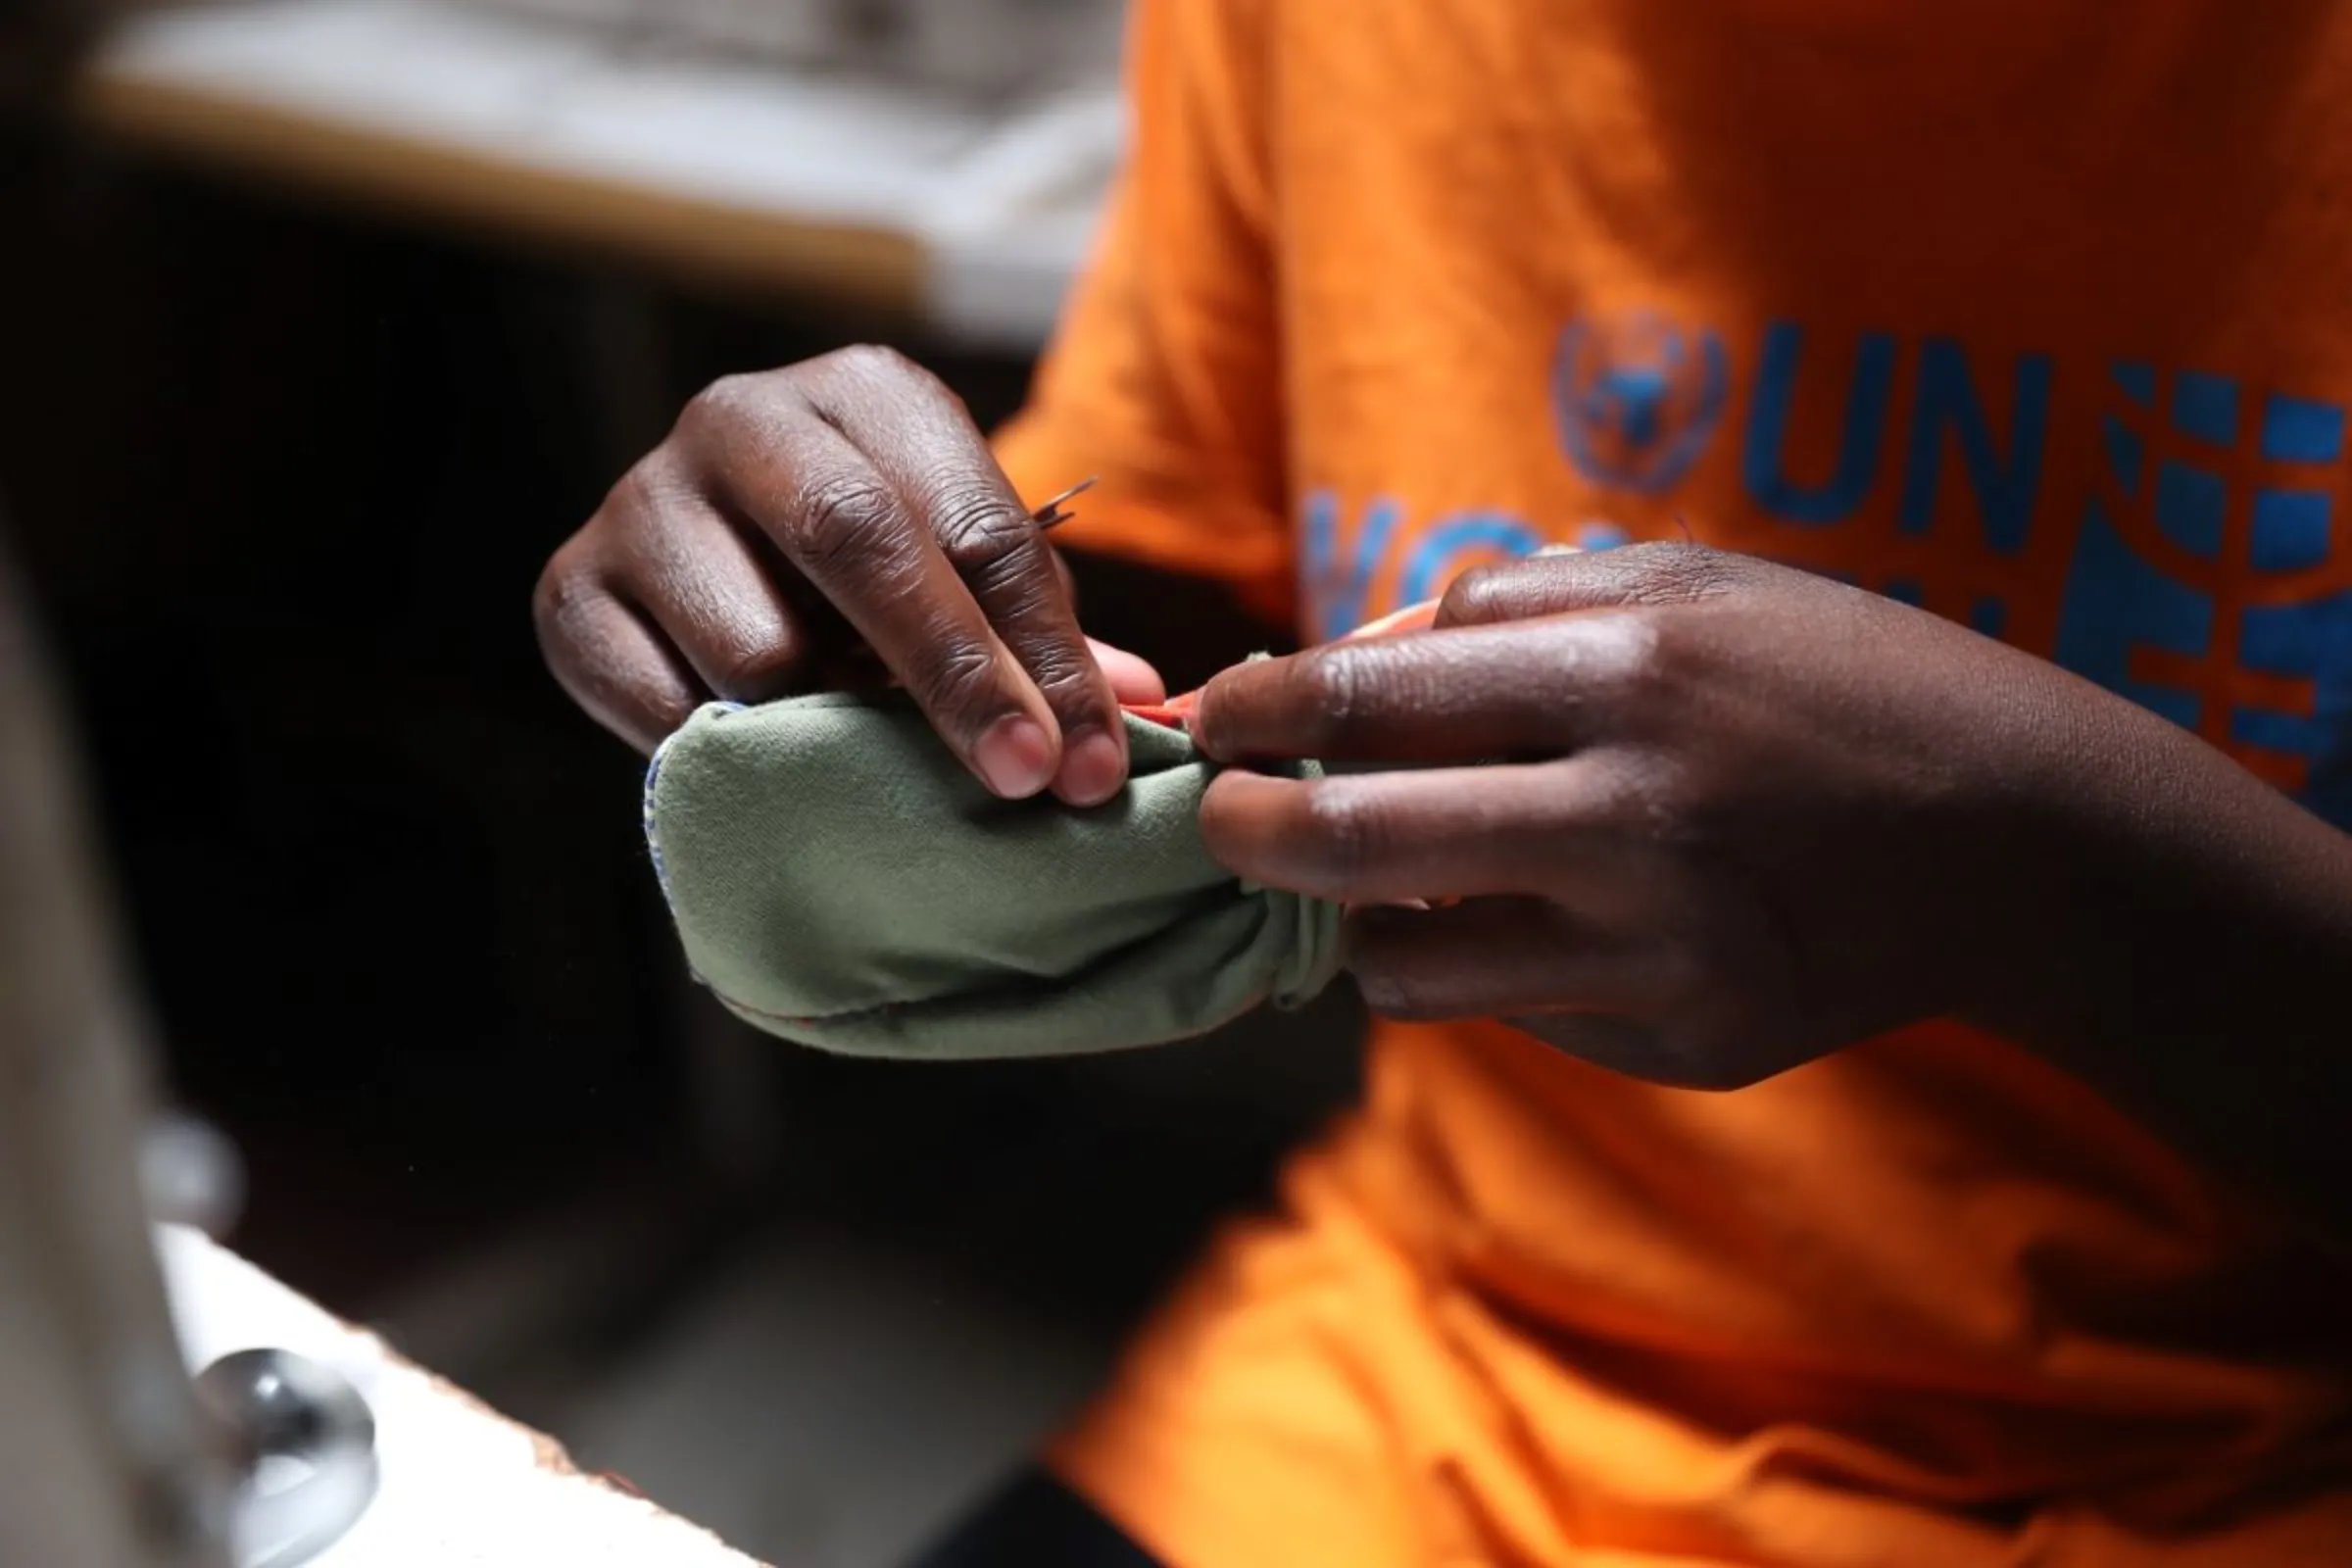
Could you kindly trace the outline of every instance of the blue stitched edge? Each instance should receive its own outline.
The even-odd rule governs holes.
[[[642,830],[646,841],[657,881],[666,904],[670,903],[670,890],[656,825],[655,799],[660,772],[668,749],[677,737],[675,732],[658,746],[649,762],[644,778],[642,793]]]
[[[659,745],[649,761],[643,783],[641,801],[642,829],[659,888],[674,918],[675,910],[656,824],[655,798],[661,770],[668,749],[685,731],[682,725]],[[747,705],[731,702],[715,702],[705,707],[719,710],[721,717],[744,711]],[[689,978],[696,984],[709,988],[709,983],[688,961]]]

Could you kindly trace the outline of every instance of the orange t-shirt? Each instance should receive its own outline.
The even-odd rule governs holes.
[[[1467,565],[1547,544],[1690,535],[1851,578],[2057,660],[2179,720],[2339,823],[2352,823],[2352,583],[2345,406],[2352,403],[2352,8],[2292,0],[2000,0],[1937,6],[1829,0],[1142,0],[1134,25],[1134,145],[1100,252],[1004,458],[1026,490],[1104,475],[1068,540],[1220,578],[1319,638],[1436,592]],[[2352,1286],[2324,1250],[2213,1183],[2082,1085],[1995,1039],[1929,1024],[1726,1096],[1637,1085],[1494,1027],[1378,1030],[1366,1104],[1292,1166],[1280,1214],[1231,1229],[1055,1457],[1061,1474],[1176,1568],[1360,1563],[2352,1565]]]

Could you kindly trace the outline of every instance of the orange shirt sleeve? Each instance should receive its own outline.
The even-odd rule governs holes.
[[[1133,8],[1127,68],[1132,122],[1129,146],[1090,269],[1077,284],[1025,409],[998,435],[998,456],[1020,493],[1033,504],[1091,473],[1102,480],[1056,542],[1228,582],[1249,607],[1288,624],[1296,619],[1297,585],[1284,499],[1282,405],[1270,239],[1274,206],[1264,135],[1266,0],[1142,0]]]

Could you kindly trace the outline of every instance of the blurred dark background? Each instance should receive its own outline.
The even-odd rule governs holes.
[[[890,341],[938,368],[988,423],[1018,406],[1035,347],[1010,330],[989,343],[884,303],[856,275],[719,287],[645,254],[437,216],[108,131],[73,102],[73,68],[10,94],[0,141],[0,488],[68,682],[127,919],[178,1096],[230,1133],[249,1163],[251,1203],[231,1243],[280,1277],[756,1552],[798,1562],[883,1563],[978,1494],[1099,1377],[1119,1338],[1218,1218],[1259,1198],[1277,1156],[1348,1095],[1355,1068],[1350,1015],[1251,1022],[1226,1040],[1133,1056],[1021,1065],[896,1067],[825,1059],[738,1030],[686,985],[639,837],[637,761],[568,707],[538,662],[527,600],[541,562],[704,382],[858,340]]]

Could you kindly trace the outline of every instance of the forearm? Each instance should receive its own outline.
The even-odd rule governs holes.
[[[2026,863],[2050,867],[2050,882],[2024,890],[2040,914],[2019,922],[2030,941],[2012,952],[2013,988],[1996,1009],[2021,1037],[2191,1152],[2352,1236],[2352,838],[2310,814],[2208,747],[2163,722],[2118,703],[2065,737],[2075,779],[2047,817],[2046,853]]]

